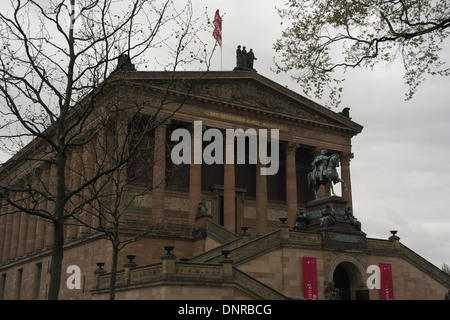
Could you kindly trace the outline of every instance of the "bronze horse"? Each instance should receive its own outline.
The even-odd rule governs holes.
[[[336,167],[339,167],[340,159],[338,154],[333,154],[329,157],[326,170],[326,174],[322,178],[314,173],[315,171],[310,172],[307,177],[308,181],[308,185],[309,189],[313,191],[316,200],[318,198],[317,191],[321,185],[325,185],[331,182],[330,185],[333,196],[337,196],[334,192],[333,185],[339,182],[343,183],[345,191],[348,190],[345,182],[339,176]]]

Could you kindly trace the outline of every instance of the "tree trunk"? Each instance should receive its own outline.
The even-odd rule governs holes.
[[[111,271],[110,286],[110,290],[109,299],[111,300],[115,300],[115,292],[117,276],[118,253],[119,251],[118,247],[114,244],[113,245],[113,251],[112,264]]]
[[[66,188],[65,173],[66,161],[67,159],[63,151],[58,156],[57,162],[56,185],[56,192],[54,213],[53,215],[55,219],[53,220],[54,226],[54,234],[50,275],[50,283],[49,287],[48,300],[58,300],[61,282],[64,239],[64,216],[65,196]]]
[[[61,283],[62,267],[63,254],[64,234],[64,222],[58,222],[54,223],[54,238],[52,252],[50,272],[50,280],[48,296],[48,300],[58,300],[59,292]]]

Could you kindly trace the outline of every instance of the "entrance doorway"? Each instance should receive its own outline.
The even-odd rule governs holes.
[[[336,289],[336,294],[335,299],[344,300],[369,300],[369,292],[365,284],[365,277],[364,279],[365,271],[361,265],[357,263],[356,259],[352,259],[351,257],[343,257],[341,262],[337,262],[337,265],[333,272],[332,277],[334,285],[334,289]],[[347,260],[354,260],[351,262]],[[330,276],[331,279],[331,273]]]
[[[334,289],[338,289],[339,293],[338,298],[339,296],[339,300],[349,300],[351,299],[350,290],[350,279],[348,274],[344,267],[342,265],[338,265],[335,270],[333,275]]]

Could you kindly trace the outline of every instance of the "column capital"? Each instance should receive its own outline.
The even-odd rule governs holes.
[[[299,143],[289,142],[285,142],[285,149],[287,154],[290,154],[295,153],[296,149],[300,148],[300,144]]]
[[[185,127],[192,133],[194,132],[195,125],[194,122],[190,123]],[[207,127],[205,124],[202,124],[202,132],[206,131]]]
[[[349,161],[354,158],[354,154],[350,152],[344,152],[340,154],[341,162],[342,160],[345,161]]]
[[[157,116],[154,123],[155,129],[160,128],[160,127],[165,129],[170,125],[172,120],[170,118],[162,116]]]

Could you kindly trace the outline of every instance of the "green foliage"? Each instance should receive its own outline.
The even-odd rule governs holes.
[[[427,75],[450,75],[450,68],[445,68],[440,56],[443,41],[449,33],[447,29],[450,25],[450,0],[376,1],[347,1],[329,0],[309,1],[289,0],[283,9],[277,10],[284,23],[288,25],[282,33],[282,37],[273,45],[276,52],[280,54],[276,61],[276,72],[295,72],[292,76],[301,86],[306,94],[321,99],[328,91],[331,105],[337,106],[340,102],[343,78],[337,70],[344,71],[348,68],[365,67],[373,68],[379,62],[392,62],[397,59],[401,59],[405,69],[404,79],[409,88],[405,98],[410,100]]]

